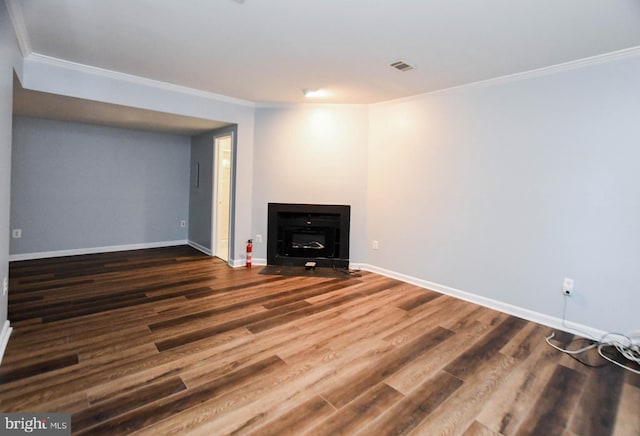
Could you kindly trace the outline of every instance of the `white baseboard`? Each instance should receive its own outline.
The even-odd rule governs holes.
[[[369,265],[365,264],[359,263],[352,263],[350,262],[348,266],[349,269],[352,270],[358,271],[359,270],[365,270],[369,271],[369,270],[365,268]]]
[[[246,258],[244,255],[239,259],[228,259],[227,263],[230,267],[235,268],[240,268],[246,266]],[[214,256],[212,250],[197,243],[193,241],[189,240],[187,244],[194,248],[210,256]],[[257,266],[263,266],[267,264],[266,259],[258,258],[253,258],[252,265]]]
[[[213,256],[213,253],[211,249],[204,246],[193,241],[189,240],[188,245],[192,247],[201,252],[210,256]]]
[[[243,259],[229,259],[228,262],[229,266],[233,267],[234,268],[244,267],[245,265],[245,260]]]
[[[7,319],[4,324],[0,333],[0,365],[5,351],[12,331],[12,327],[10,327],[10,323]]]
[[[243,257],[239,259],[230,259],[228,263],[231,267],[236,268],[245,267],[246,265],[246,259],[244,255],[243,256]],[[263,266],[267,265],[267,260],[262,258],[253,258],[252,261],[252,265],[255,266]]]
[[[267,264],[267,259],[265,258],[253,258],[252,261],[252,265],[257,266],[266,266]]]
[[[588,337],[596,340],[602,338],[607,332],[587,326],[567,321],[563,323],[562,319],[544,314],[489,298],[436,283],[366,264],[360,264],[360,269],[372,272],[392,278],[424,288],[467,301],[540,324],[559,330],[564,331],[584,337]]]
[[[13,254],[9,256],[9,261],[15,261],[39,259],[48,258],[79,255],[132,250],[152,248],[157,248],[184,245],[188,244],[188,240],[177,240],[173,241],[167,241],[122,245],[85,248],[81,249],[60,250],[56,251],[40,252],[20,254]]]

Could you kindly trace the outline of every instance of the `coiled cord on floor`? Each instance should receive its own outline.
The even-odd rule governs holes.
[[[562,325],[569,330],[573,330],[586,337],[593,342],[584,347],[574,350],[567,349],[554,344],[550,341],[556,336],[554,331],[546,339],[547,344],[557,350],[573,357],[593,349],[597,349],[598,354],[606,360],[624,369],[636,374],[640,374],[640,369],[636,369],[619,362],[605,352],[608,347],[614,347],[621,356],[630,361],[640,365],[640,340],[634,341],[634,338],[640,339],[640,334],[632,334],[628,335],[610,332],[605,334],[600,338],[596,339],[587,334],[576,329],[572,329],[567,326],[565,321],[566,305],[567,296],[565,296],[562,313]]]

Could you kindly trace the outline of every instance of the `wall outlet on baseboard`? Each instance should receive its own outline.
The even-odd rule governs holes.
[[[22,237],[22,229],[13,229],[12,232],[12,238],[17,239]]]
[[[372,249],[377,250],[379,249],[379,241],[377,240],[373,240],[372,243]]]
[[[263,239],[262,241],[262,235],[260,234],[256,234],[255,237],[255,242],[258,243],[262,243]]]
[[[185,228],[186,226],[186,220],[181,220],[180,222],[180,226],[181,228]]]

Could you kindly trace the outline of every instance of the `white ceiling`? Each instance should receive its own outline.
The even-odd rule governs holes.
[[[456,86],[559,64],[640,45],[640,0],[108,0],[10,0],[21,6],[29,47],[35,53],[260,103],[299,103],[304,101],[303,88],[324,88],[331,94],[325,101],[333,103],[373,103]],[[388,65],[401,59],[414,66],[413,70],[400,73]]]

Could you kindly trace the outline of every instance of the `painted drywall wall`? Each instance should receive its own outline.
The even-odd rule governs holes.
[[[190,138],[186,136],[31,118],[15,117],[13,125],[13,139],[11,215],[11,227],[22,229],[22,238],[11,240],[11,255],[129,245],[182,241],[187,240],[187,228],[180,225],[188,220]]]
[[[283,108],[262,108],[257,110],[256,117],[253,218],[254,228],[253,236],[259,234],[263,236],[263,243],[254,241],[254,258],[259,261],[266,261],[267,223],[267,206],[269,202],[292,203],[341,204],[351,205],[350,258],[352,263],[361,263],[365,260],[366,228],[366,204],[368,111],[366,105],[319,106],[295,106]]]
[[[213,149],[214,137],[213,132],[191,137],[190,181],[189,214],[189,228],[188,237],[189,241],[196,244],[204,251],[211,255],[212,205]]]
[[[244,241],[251,232],[252,185],[253,167],[254,111],[255,105],[252,103],[191,89],[68,62],[31,55],[24,59],[23,87],[28,89],[153,110],[227,122],[237,125],[235,167],[236,174],[235,197],[235,211],[232,231],[241,237],[236,237],[231,251],[233,255],[232,264],[240,264],[239,253],[244,253]]]
[[[7,318],[7,295],[2,294],[3,278],[8,277],[9,269],[10,199],[11,164],[12,122],[12,108],[14,68],[20,77],[22,73],[22,59],[4,1],[0,3],[0,332],[6,324]],[[0,349],[8,337],[8,331],[3,338],[0,333]],[[0,350],[0,360],[3,352]]]
[[[636,56],[557,73],[487,86],[473,86],[371,106],[368,200],[368,239],[379,241],[379,250],[368,250],[369,264],[557,318],[562,316],[563,297],[560,290],[564,276],[575,280],[575,294],[567,302],[566,316],[570,321],[605,331],[640,332],[637,309],[640,305],[640,231],[640,98],[640,57]]]

